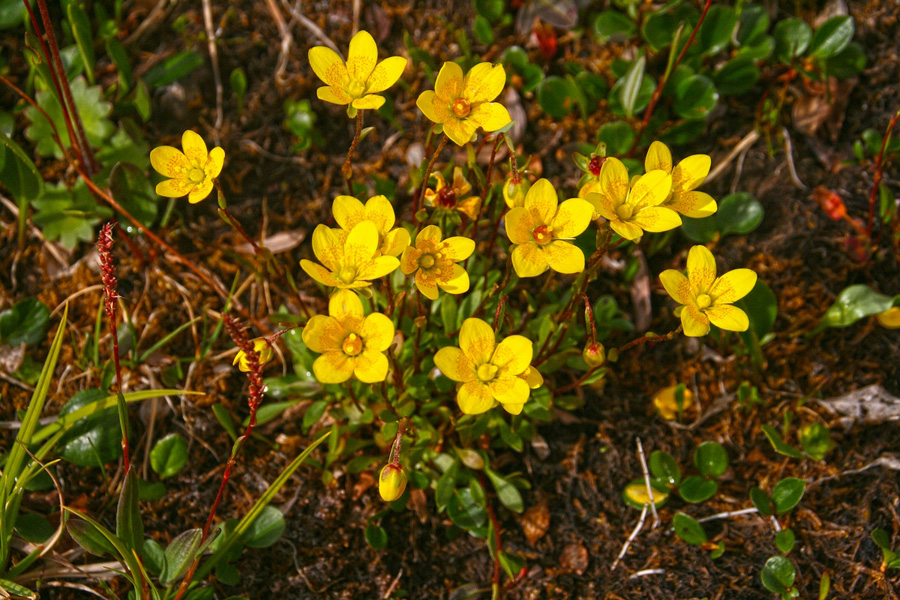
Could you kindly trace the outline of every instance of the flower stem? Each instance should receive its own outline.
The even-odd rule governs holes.
[[[438,146],[433,153],[422,175],[422,183],[418,193],[414,200],[413,219],[416,222],[416,215],[421,207],[421,203],[424,197],[425,190],[427,186],[430,173],[438,155],[440,154],[446,145],[448,137],[444,134],[442,136]],[[418,220],[418,230],[421,230],[422,226],[422,222]]]
[[[363,110],[358,110],[356,117],[356,127],[355,134],[348,152],[347,157],[342,168],[342,173],[345,178],[348,194],[352,196],[353,194],[352,183],[352,156],[358,145],[362,130],[363,122]]]
[[[875,208],[876,198],[883,174],[884,164],[884,155],[893,129],[900,116],[900,111],[897,111],[890,122],[883,138],[882,144],[879,155],[875,159],[875,172],[873,178],[873,185],[870,193],[867,225],[866,229],[867,237],[871,238],[874,224]]]

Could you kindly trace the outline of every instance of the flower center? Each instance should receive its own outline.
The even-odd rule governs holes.
[[[701,294],[696,299],[697,306],[700,310],[708,308],[712,303],[711,297],[707,294]]]
[[[365,83],[355,80],[349,83],[347,91],[353,98],[359,98],[365,95],[366,87]]]
[[[446,185],[439,190],[438,189],[437,198],[437,205],[443,208],[452,208],[456,206],[456,193],[454,189],[448,185]]]
[[[552,233],[552,228],[546,225],[542,225],[534,229],[532,234],[534,241],[541,245],[545,245],[552,241],[553,238]]]
[[[489,363],[486,363],[478,367],[477,374],[478,379],[484,382],[489,382],[493,380],[499,368]]]
[[[434,255],[430,254],[425,254],[419,258],[419,266],[425,269],[429,269],[435,266],[436,261]]]
[[[623,204],[616,208],[616,216],[621,220],[626,220],[630,219],[633,215],[633,208],[627,204]]]
[[[342,349],[344,353],[350,356],[356,356],[362,351],[363,345],[362,339],[357,335],[351,332],[345,339],[342,344]]]
[[[198,184],[204,180],[205,174],[203,170],[199,168],[192,168],[189,173],[189,178],[193,183]]]
[[[589,163],[588,168],[591,174],[595,176],[599,176],[601,171],[604,159],[600,157],[595,156],[591,158]]]
[[[468,100],[464,98],[458,98],[452,102],[451,109],[454,115],[459,118],[464,118],[469,114],[471,110],[471,106]]]
[[[346,284],[350,284],[354,282],[356,278],[357,274],[356,269],[352,267],[348,266],[341,268],[339,274],[339,278],[342,283]]]

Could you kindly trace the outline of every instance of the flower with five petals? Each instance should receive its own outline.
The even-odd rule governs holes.
[[[415,246],[410,246],[405,249],[401,258],[400,270],[407,275],[415,273],[415,282],[418,289],[423,295],[432,300],[438,299],[438,288],[452,294],[461,294],[469,289],[470,282],[467,272],[457,263],[468,258],[475,249],[475,241],[461,236],[451,237],[442,241],[442,235],[438,226],[430,225],[417,234]]]
[[[478,219],[482,199],[478,196],[463,197],[471,191],[472,187],[462,174],[462,169],[458,166],[454,166],[452,184],[447,183],[442,173],[437,170],[430,176],[438,181],[433,189],[429,188],[425,191],[424,199],[427,205],[444,210],[458,210],[471,219]]]
[[[313,364],[313,371],[318,381],[323,384],[342,383],[354,376],[363,383],[374,383],[384,381],[388,371],[388,360],[385,353],[393,340],[395,330],[393,322],[386,316],[376,312],[365,317],[361,299],[351,290],[340,290],[329,301],[329,316],[314,315],[303,329],[302,339],[311,350],[320,354]]]
[[[559,205],[556,191],[547,179],[539,179],[529,190],[524,199],[524,206],[513,208],[506,214],[506,232],[512,244],[512,262],[517,275],[521,277],[532,277],[544,273],[548,268],[561,273],[571,274],[583,271],[585,266],[584,253],[569,241],[585,231],[592,219],[593,209],[589,202],[576,198],[568,199]]]
[[[407,64],[407,59],[402,57],[390,57],[378,63],[378,51],[374,39],[368,32],[361,30],[351,40],[346,64],[337,53],[328,47],[320,46],[309,49],[309,60],[315,74],[328,85],[318,88],[317,95],[319,99],[339,105],[349,105],[354,109],[378,109],[385,101],[384,97],[377,94],[391,87],[401,76]]]
[[[314,279],[325,286],[351,289],[367,287],[371,285],[370,281],[384,276],[395,270],[399,265],[399,261],[396,257],[380,254],[378,245],[379,241],[378,229],[373,221],[363,220],[358,223],[346,234],[341,230],[335,230],[321,224],[313,232],[313,250],[321,265],[305,259],[300,261],[301,268]]]
[[[518,335],[508,336],[497,345],[494,332],[489,324],[478,318],[465,319],[459,334],[459,347],[443,347],[435,355],[435,364],[445,376],[460,383],[457,393],[457,401],[463,414],[481,414],[490,409],[498,402],[511,414],[519,414],[530,395],[530,385],[522,375],[529,368],[533,353],[532,343],[525,337]]]
[[[480,127],[486,132],[492,132],[502,128],[512,121],[506,108],[499,103],[493,101],[505,87],[506,75],[502,65],[483,62],[476,65],[464,76],[460,66],[453,62],[445,62],[438,75],[435,84],[435,89],[422,92],[415,103],[428,119],[443,126],[443,132],[460,147],[470,141],[476,129]]]
[[[156,185],[156,193],[162,197],[177,198],[187,195],[190,203],[196,203],[206,198],[214,188],[214,181],[222,171],[225,155],[223,148],[216,147],[209,151],[202,137],[190,130],[186,130],[182,137],[183,152],[171,146],[161,146],[153,149],[150,154],[151,164],[156,171],[169,178]]]
[[[383,255],[398,257],[410,243],[410,235],[403,227],[392,229],[395,223],[395,213],[393,207],[386,197],[382,195],[373,196],[364,204],[354,197],[342,195],[336,197],[333,204],[333,214],[342,231],[346,236],[358,224],[363,221],[370,221],[376,225],[378,236],[378,251]]]
[[[695,337],[706,335],[710,329],[710,323],[724,330],[735,331],[746,331],[750,323],[745,312],[732,304],[748,294],[756,284],[757,274],[750,269],[743,268],[730,271],[716,278],[716,265],[714,256],[706,247],[697,245],[690,249],[687,260],[687,277],[679,271],[671,269],[664,271],[660,274],[660,279],[668,294],[681,305],[675,312],[680,316],[685,335]]]
[[[682,160],[673,168],[672,154],[666,145],[655,140],[649,147],[645,160],[645,171],[662,170],[672,175],[672,185],[670,193],[661,206],[672,209],[685,216],[693,218],[700,218],[708,216],[716,212],[717,208],[716,201],[707,193],[695,191],[695,188],[702,184],[709,172],[711,163],[709,156],[700,154],[690,156]]]

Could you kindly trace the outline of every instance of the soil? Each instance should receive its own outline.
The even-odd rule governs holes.
[[[776,551],[772,521],[752,514],[706,522],[707,535],[727,549],[719,559],[676,538],[669,524],[681,510],[699,517],[751,507],[747,492],[790,476],[806,479],[807,490],[798,508],[780,521],[798,535],[793,558],[801,597],[815,598],[826,572],[836,598],[897,598],[898,572],[880,572],[881,554],[869,535],[878,526],[896,538],[900,527],[900,484],[896,471],[884,466],[861,469],[898,450],[898,422],[844,424],[816,402],[879,383],[889,395],[900,396],[900,336],[868,319],[848,328],[809,334],[843,287],[864,282],[886,295],[900,294],[900,257],[888,243],[868,259],[858,261],[847,222],[830,220],[810,193],[818,185],[839,192],[851,216],[865,216],[874,169],[852,159],[851,146],[868,127],[882,132],[900,105],[899,5],[896,0],[848,2],[868,64],[850,93],[839,131],[806,136],[788,125],[800,188],[792,179],[783,145],[770,154],[762,140],[704,190],[719,199],[734,189],[753,193],[766,209],[762,226],[746,236],[730,236],[714,244],[721,270],[750,266],[779,299],[774,338],[763,347],[766,367],[757,372],[725,342],[681,337],[625,354],[601,386],[582,388],[584,407],[557,416],[522,453],[496,454],[491,463],[525,474],[532,487],[524,496],[528,518],[550,515],[547,533],[531,544],[522,530],[528,519],[497,507],[502,547],[525,558],[525,569],[502,593],[508,599],[742,599],[773,598],[760,584],[760,568]],[[317,83],[307,61],[307,49],[321,42],[276,2],[294,37],[282,78],[276,76],[282,40],[266,2],[246,1],[212,5],[225,88],[222,125],[216,132],[216,88],[209,60],[189,78],[157,92],[145,134],[151,145],[178,144],[181,132],[191,127],[226,150],[224,181],[231,211],[252,235],[286,232],[303,242],[317,223],[330,221],[330,199],[344,191],[340,168],[354,131],[341,108],[314,100]],[[276,499],[289,524],[281,541],[266,549],[245,551],[237,565],[243,578],[237,587],[215,582],[218,597],[342,599],[399,597],[461,599],[460,585],[490,586],[494,566],[484,541],[465,535],[453,537],[429,493],[422,509],[390,513],[380,521],[391,539],[386,551],[371,550],[362,536],[368,519],[385,508],[369,478],[344,474],[325,487],[318,472],[306,467]],[[204,522],[232,443],[209,409],[221,402],[238,421],[246,417],[246,379],[230,368],[229,344],[220,342],[213,357],[190,364],[176,384],[206,393],[201,399],[171,398],[159,405],[154,438],[176,430],[191,439],[189,466],[167,482],[163,500],[144,504],[145,529],[161,542]],[[474,15],[471,3],[312,2],[296,3],[340,47],[345,47],[355,23],[373,33],[384,55],[405,55],[404,36],[444,61],[460,54],[454,30],[469,28]],[[186,312],[213,319],[222,305],[207,286],[143,238],[116,246],[122,301],[132,311],[142,338],[154,340],[186,321]],[[714,499],[694,507],[674,497],[660,512],[661,527],[648,520],[616,569],[612,565],[641,514],[621,501],[624,484],[642,475],[635,439],[648,451],[665,450],[686,466],[700,441],[716,440],[727,448],[731,464]],[[33,236],[22,254],[14,253],[15,225],[0,231],[0,308],[30,295],[53,307],[99,281],[95,250],[85,243],[61,266]],[[397,181],[399,211],[409,218],[411,195],[407,157],[428,127],[413,101],[432,81],[409,70],[394,98],[396,123],[368,116],[375,131],[361,143],[353,168],[356,181],[385,177]],[[258,430],[262,437],[246,444],[219,516],[241,515],[315,433],[302,434],[303,403]],[[172,224],[156,233],[229,285],[236,276],[243,285],[251,257],[232,251],[242,241],[216,215],[211,200],[193,206],[179,201]],[[519,152],[534,156],[532,166],[570,191],[579,177],[570,152],[612,117],[603,107],[584,121],[576,114],[556,121],[543,114],[534,98],[525,97],[528,131],[519,141]],[[137,40],[132,55],[137,76],[182,49],[193,47],[207,55],[200,4],[177,2]],[[708,153],[716,166],[751,129],[762,83],[745,96],[725,100],[701,138],[675,154]],[[108,483],[121,476],[120,465],[108,464],[106,473],[62,464],[56,469],[68,502],[109,523],[115,510]],[[760,426],[781,424],[790,411],[793,428],[818,421],[830,427],[836,444],[823,461],[789,459],[774,452]],[[549,73],[561,73],[565,59],[598,69],[623,49],[597,47],[590,37],[560,32],[558,56],[549,62],[530,52]],[[72,302],[68,338],[59,365],[76,365],[93,330],[101,293],[95,289]],[[307,152],[291,153],[292,138],[283,126],[285,100],[310,98],[323,144]],[[696,393],[702,410],[681,425],[661,420],[649,401],[655,391],[681,381]],[[163,385],[174,357],[194,356],[198,334],[185,333],[129,378],[132,389]],[[263,290],[253,282],[239,297],[246,311],[268,327],[265,316],[282,304],[299,314],[295,298],[277,285]],[[99,370],[60,367],[45,414],[53,414],[76,390],[98,384]],[[665,248],[647,258],[650,274],[681,265],[690,241],[676,234]],[[0,419],[14,420],[31,395],[6,379],[0,381]],[[651,283],[655,332],[675,328],[661,285]],[[530,41],[507,25],[490,48],[473,46],[487,60],[497,59],[505,47]],[[635,312],[630,289],[613,277],[591,290],[613,294],[628,314]],[[227,75],[240,65],[250,82],[241,112],[228,88]],[[132,409],[137,460],[144,461],[148,411]],[[809,1],[772,4],[777,14],[811,17],[820,7]],[[742,380],[756,385],[764,403],[741,408],[734,394]],[[126,23],[130,33],[143,22],[154,3],[137,1]],[[313,254],[305,241],[281,254],[284,264],[294,265]],[[44,587],[41,598],[88,598],[84,590]],[[898,166],[887,164],[884,180],[895,195],[900,187]],[[321,312],[325,302],[310,284],[304,300]],[[47,179],[64,172],[64,164],[39,163]],[[623,345],[631,334],[616,331],[607,346]],[[9,57],[22,50],[18,40],[3,40]],[[106,595],[125,595],[126,586],[115,580]],[[14,75],[25,73],[23,64],[10,61]],[[4,449],[13,439],[5,429],[0,435]],[[822,155],[847,161],[837,168]]]

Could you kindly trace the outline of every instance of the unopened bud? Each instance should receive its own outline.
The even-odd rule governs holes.
[[[583,360],[591,367],[597,367],[603,364],[606,359],[606,353],[604,345],[598,342],[589,343],[585,347],[583,351]]]
[[[408,479],[405,470],[400,465],[388,464],[382,469],[379,479],[379,492],[383,500],[387,502],[392,502],[398,499],[403,493],[406,487]]]
[[[260,366],[264,365],[273,359],[274,354],[274,350],[268,341],[264,338],[257,338],[252,341],[254,349],[258,356],[258,362]],[[240,370],[244,372],[248,372],[252,370],[247,356],[243,350],[240,350],[234,358],[233,364],[238,365]]]
[[[509,208],[521,207],[524,206],[525,197],[530,187],[528,180],[520,176],[516,181],[511,175],[504,183],[502,189],[504,199]]]

